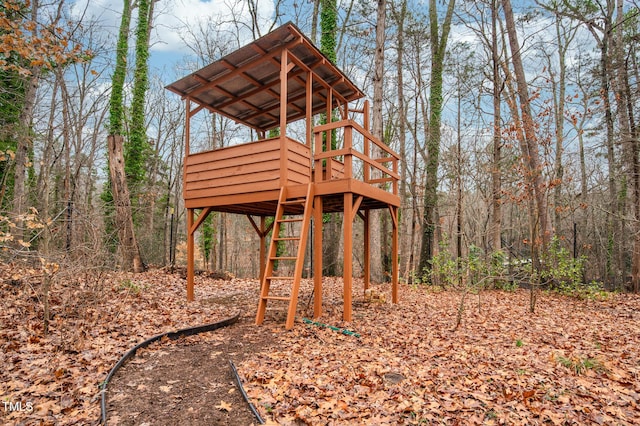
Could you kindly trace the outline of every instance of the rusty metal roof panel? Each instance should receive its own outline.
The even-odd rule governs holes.
[[[327,85],[334,91],[334,102],[340,104],[364,97],[363,93],[333,64],[328,60],[294,24],[287,23],[272,32],[189,75],[167,86],[167,89],[209,109],[259,130],[267,130],[278,126],[280,119],[280,63],[282,51],[286,48],[290,52],[293,68],[289,71],[287,88],[288,94],[287,121],[291,122],[305,117],[305,100],[306,82],[309,70],[314,73],[312,104],[313,114],[326,111]]]

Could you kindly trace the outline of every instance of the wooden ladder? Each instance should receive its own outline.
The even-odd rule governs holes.
[[[272,231],[272,237],[268,253],[267,265],[264,275],[261,279],[261,290],[256,319],[256,324],[261,325],[264,319],[268,300],[285,301],[289,302],[286,324],[286,329],[291,329],[294,323],[299,289],[303,270],[306,244],[308,236],[314,195],[314,187],[311,182],[307,188],[305,198],[289,198],[287,194],[287,187],[282,187],[280,193]],[[276,262],[295,262],[292,276],[274,276],[274,267]],[[297,252],[295,256],[289,254],[277,255],[278,241],[291,241],[297,243]],[[289,223],[300,223],[299,235],[280,236],[282,225]],[[281,291],[284,284],[291,292],[287,295],[269,295],[272,282],[278,282]],[[302,206],[303,210],[302,216],[284,218],[285,209],[290,206]]]

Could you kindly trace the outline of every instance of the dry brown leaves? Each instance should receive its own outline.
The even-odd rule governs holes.
[[[386,301],[365,302],[361,281],[354,286],[354,321],[342,323],[342,281],[324,278],[324,315],[319,321],[358,332],[360,339],[298,321],[291,332],[284,331],[285,307],[270,306],[263,326],[254,328],[255,332],[277,331],[280,350],[258,354],[237,366],[250,397],[269,424],[563,424],[640,424],[640,296],[615,294],[605,301],[578,301],[549,294],[539,295],[536,314],[528,313],[528,292],[483,292],[478,298],[468,298],[462,326],[454,331],[460,293],[402,286],[400,304],[391,305],[388,288],[376,287],[377,292],[387,293]],[[99,416],[99,385],[119,357],[138,342],[160,332],[217,321],[241,310],[256,312],[258,281],[197,279],[196,302],[186,304],[183,278],[157,270],[139,275],[113,274],[58,274],[52,288],[52,317],[49,336],[43,336],[39,271],[1,266],[0,344],[1,352],[0,399],[20,404],[23,411],[0,409],[0,424],[93,424]],[[304,281],[299,302],[299,318],[308,315],[312,283]],[[230,409],[220,401],[219,410]]]
[[[280,424],[459,424],[640,424],[640,328],[638,321],[640,297],[631,295],[616,295],[604,302],[584,302],[551,295],[540,295],[536,314],[528,314],[528,294],[525,290],[514,292],[483,292],[477,299],[469,298],[462,327],[453,332],[460,293],[436,292],[423,288],[403,287],[399,305],[366,303],[354,294],[354,321],[349,324],[341,322],[341,301],[335,298],[328,303],[331,313],[321,319],[333,325],[351,329],[362,335],[359,339],[326,329],[298,323],[292,332],[281,334],[281,351],[259,355],[239,366],[246,379],[245,387],[264,418]],[[325,280],[325,292],[331,295],[341,294],[340,281]]]
[[[42,424],[46,425],[95,424],[100,416],[100,386],[109,371],[124,353],[143,340],[166,331],[215,322],[232,315],[238,310],[235,306],[217,304],[214,298],[229,297],[229,282],[200,278],[196,291],[197,302],[186,303],[185,282],[179,275],[156,270],[137,275],[118,273],[85,272],[73,274],[64,270],[55,277],[50,296],[52,317],[48,336],[43,335],[43,312],[41,288],[42,271],[16,265],[0,265],[0,291],[3,297],[0,303],[0,364],[2,368],[0,375],[0,424]]]

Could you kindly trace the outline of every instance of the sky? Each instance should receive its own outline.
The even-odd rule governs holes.
[[[229,13],[229,6],[236,3],[232,0],[173,0],[157,2],[155,6],[153,29],[151,37],[150,66],[157,68],[167,67],[172,68],[175,63],[182,61],[188,50],[185,45],[183,39],[188,36],[184,29],[188,25],[194,27],[199,23],[203,24],[210,20],[216,21],[228,17]],[[93,17],[110,37],[116,37],[120,23],[123,5],[121,0],[76,0],[71,9],[72,17],[78,19],[84,15],[84,19]],[[272,21],[275,9],[273,0],[257,0],[259,14],[265,26]],[[236,20],[249,22],[251,18],[249,12],[241,1],[235,10]],[[131,28],[135,28],[137,11],[132,18]]]

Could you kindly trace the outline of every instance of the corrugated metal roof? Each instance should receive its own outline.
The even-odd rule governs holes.
[[[167,86],[167,89],[204,107],[259,130],[265,131],[280,125],[280,64],[282,51],[288,48],[290,61],[293,66],[288,75],[287,90],[288,101],[287,112],[287,122],[291,122],[305,117],[306,102],[305,95],[308,71],[313,72],[313,83],[312,110],[313,114],[325,112],[329,86],[333,89],[334,107],[364,97],[363,93],[350,81],[348,77],[326,58],[300,30],[293,23],[287,23],[277,29],[195,72]]]

